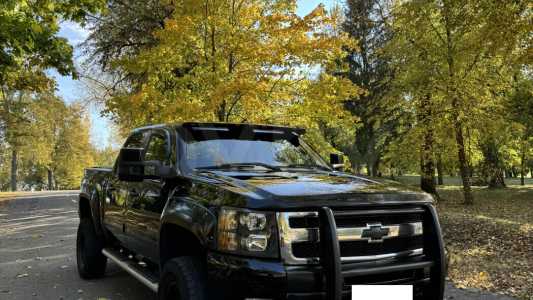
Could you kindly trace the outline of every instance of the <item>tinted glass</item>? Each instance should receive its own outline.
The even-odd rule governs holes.
[[[197,168],[214,167],[226,164],[244,164],[259,163],[279,167],[299,166],[322,167],[327,168],[327,165],[313,152],[303,144],[299,143],[295,143],[285,139],[271,140],[214,139],[209,139],[200,141],[190,141],[186,144],[185,155],[187,163],[191,168]]]
[[[154,160],[159,161],[166,161],[168,157],[167,154],[168,154],[167,149],[168,149],[166,136],[160,133],[156,133],[151,136],[147,149],[145,156],[145,160],[148,161]]]
[[[124,146],[126,148],[143,148],[144,146],[144,133],[142,132],[136,132],[132,134],[131,134]]]

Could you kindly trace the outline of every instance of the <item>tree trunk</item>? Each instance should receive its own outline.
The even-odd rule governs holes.
[[[373,163],[372,166],[372,176],[377,177],[381,177],[381,173],[379,171],[380,159],[378,158],[376,158]]]
[[[49,168],[47,169],[48,181],[48,190],[54,190],[55,188],[54,180],[54,176],[53,171]]]
[[[17,153],[16,149],[13,149],[12,151],[11,170],[11,190],[13,191],[17,191],[17,171],[18,167],[17,160]]]
[[[526,170],[525,165],[525,156],[526,150],[524,146],[522,150],[521,161],[521,185],[524,186],[525,184],[525,174]]]
[[[500,148],[497,143],[493,138],[489,138],[483,140],[480,147],[484,158],[481,171],[481,176],[480,184],[488,184],[489,188],[501,188],[505,187],[504,174],[503,168],[504,168],[500,152]]]
[[[458,151],[458,156],[460,168],[460,173],[462,180],[463,184],[464,202],[465,205],[473,205],[474,201],[471,189],[471,181],[467,159],[465,149],[463,132],[462,131],[462,123],[459,119],[458,114],[454,118],[455,135]]]
[[[423,191],[436,195],[437,193],[436,186],[436,182],[434,172],[434,164],[433,162],[430,158],[426,157],[421,160],[422,164],[421,169],[421,177],[420,186]]]
[[[437,184],[439,185],[443,185],[443,175],[444,177],[443,170],[443,166],[441,154],[439,152],[437,160],[437,169],[438,179]]]
[[[352,171],[356,174],[361,174],[361,164],[354,159],[349,158],[352,163]]]
[[[424,191],[438,196],[436,188],[434,158],[433,159],[434,133],[432,121],[432,117],[431,96],[428,94],[421,99],[420,108],[419,119],[424,129],[424,134],[422,144],[420,162],[421,160],[421,175],[420,188]]]
[[[225,122],[226,120],[226,101],[223,101],[220,105],[217,110],[217,118],[219,122]]]
[[[464,200],[464,204],[468,205],[472,205],[474,201],[471,189],[471,181],[469,171],[469,167],[465,150],[465,145],[463,131],[463,126],[460,115],[461,108],[456,90],[455,82],[457,82],[455,66],[455,48],[452,28],[454,27],[450,19],[450,12],[449,3],[444,2],[443,9],[444,24],[446,31],[446,48],[449,81],[447,85],[447,96],[450,101],[451,99],[453,122],[456,142],[458,150],[458,157],[460,168],[460,172],[463,184]]]
[[[504,178],[504,173],[502,169],[500,168],[496,168],[492,173],[488,184],[489,188],[502,188],[506,187],[505,181]]]
[[[356,174],[361,174],[361,165],[362,164],[358,163],[356,165]]]

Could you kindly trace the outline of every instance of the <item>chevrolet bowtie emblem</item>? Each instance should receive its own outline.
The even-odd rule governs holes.
[[[361,237],[368,240],[369,243],[382,243],[385,237],[386,238],[389,234],[389,228],[385,227],[384,227],[379,223],[375,223],[377,224],[367,224],[367,226],[363,231]]]

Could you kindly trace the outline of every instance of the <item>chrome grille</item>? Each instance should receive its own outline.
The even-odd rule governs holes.
[[[350,212],[343,211],[334,213],[337,224],[337,235],[341,251],[341,262],[358,262],[419,255],[423,254],[423,233],[422,210],[408,210],[358,211]],[[281,212],[277,214],[280,237],[281,254],[286,264],[311,264],[319,262],[319,246],[320,238],[317,212]]]

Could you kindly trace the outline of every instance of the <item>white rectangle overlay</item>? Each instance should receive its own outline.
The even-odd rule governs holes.
[[[413,285],[352,285],[352,300],[413,300]]]

